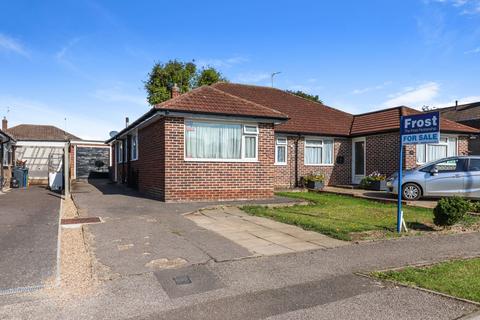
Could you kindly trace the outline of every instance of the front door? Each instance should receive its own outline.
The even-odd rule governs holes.
[[[365,177],[365,170],[366,146],[366,142],[365,138],[356,138],[352,140],[352,184],[359,184],[361,180]]]

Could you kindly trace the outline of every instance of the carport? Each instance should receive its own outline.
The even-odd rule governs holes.
[[[108,178],[108,169],[111,164],[111,157],[110,146],[105,144],[101,141],[83,140],[72,140],[70,143],[70,158],[71,164],[70,168],[72,180],[83,180],[91,178]]]

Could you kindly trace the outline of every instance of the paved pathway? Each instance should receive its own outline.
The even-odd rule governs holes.
[[[29,287],[42,286],[46,281],[54,278],[56,270],[56,264],[59,208],[60,204],[60,196],[39,186],[32,186],[27,189],[15,189],[0,196],[0,292],[6,292],[11,289]]]
[[[223,206],[214,208],[202,210],[185,216],[204,228],[213,231],[259,255],[270,255],[281,254],[326,248],[333,248],[349,244],[348,242],[342,241],[328,237],[317,232],[303,230],[302,228],[274,221],[266,218],[251,216],[236,207],[230,206]]]

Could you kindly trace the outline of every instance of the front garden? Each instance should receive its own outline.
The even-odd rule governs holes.
[[[246,206],[242,209],[252,215],[269,218],[284,223],[296,225],[305,229],[316,231],[335,238],[348,241],[389,238],[399,236],[396,232],[396,205],[392,203],[382,203],[370,200],[326,193],[308,192],[284,192],[277,195],[291,197],[310,201],[309,205],[297,205],[289,207],[271,208],[260,206]],[[454,217],[445,217],[441,213],[436,215],[444,217],[437,219],[432,209],[407,206],[403,206],[404,218],[409,231],[403,235],[417,235],[442,232],[460,232],[480,229],[480,218],[466,214],[463,209],[468,211],[469,207],[462,208],[466,203],[460,202],[461,212],[455,211]],[[448,202],[442,207],[445,212],[457,207],[457,203]]]

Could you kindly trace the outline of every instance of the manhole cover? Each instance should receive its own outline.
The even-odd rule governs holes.
[[[178,285],[182,285],[191,284],[192,282],[188,275],[184,275],[182,276],[177,276],[173,278],[174,282]]]
[[[99,217],[89,217],[85,218],[75,218],[61,219],[61,223],[62,225],[75,224],[83,224],[100,223],[101,221]]]

